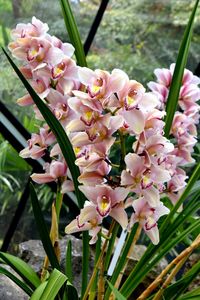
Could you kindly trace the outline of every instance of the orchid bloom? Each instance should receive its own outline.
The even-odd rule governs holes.
[[[78,217],[65,227],[65,233],[69,234],[82,231],[89,231],[90,236],[92,236],[92,239],[90,240],[90,244],[94,244],[96,242],[98,233],[101,229],[101,226],[99,226],[102,222],[102,218],[98,213],[94,204],[89,202],[90,201],[86,201],[83,209],[81,209],[80,214]]]
[[[28,140],[28,147],[24,149],[20,152],[20,156],[24,158],[30,158],[28,157],[35,159],[41,158],[45,153],[45,151],[49,145],[50,145],[55,142],[55,137],[51,131],[49,130],[48,126],[44,126],[46,127],[40,128],[40,132],[39,134],[33,133],[31,139]]]
[[[148,202],[148,198],[143,197],[132,201],[132,205],[134,210],[134,212],[131,217],[130,224],[129,223],[130,228],[137,222],[139,222],[145,232],[151,240],[154,245],[157,245],[159,242],[159,232],[157,224],[157,222],[160,217],[169,213],[169,209],[162,204],[164,203],[160,202],[156,207],[151,207],[151,206]]]
[[[66,164],[58,161],[52,161],[50,165],[48,162],[45,166],[45,168],[46,172],[43,174],[33,173],[31,176],[32,180],[40,184],[50,182],[55,181],[59,178],[62,178],[66,176],[67,168]]]
[[[90,243],[94,243],[101,228],[103,219],[109,216],[116,220],[126,230],[128,223],[128,217],[126,211],[127,203],[133,207],[134,211],[130,220],[129,227],[138,222],[155,245],[159,242],[159,235],[157,223],[158,219],[169,212],[160,200],[162,194],[167,195],[174,204],[185,187],[187,177],[181,166],[194,160],[191,155],[197,139],[197,132],[196,125],[200,119],[198,101],[200,97],[200,79],[192,74],[189,70],[185,70],[180,91],[178,105],[180,111],[175,114],[170,133],[174,141],[174,146],[164,135],[164,125],[165,108],[174,70],[174,63],[167,69],[155,69],[156,82],[151,82],[147,85],[152,92],[147,92],[142,84],[129,78],[122,70],[115,69],[110,73],[104,70],[92,70],[88,68],[77,66],[73,59],[74,47],[68,43],[64,43],[56,37],[48,34],[48,25],[33,17],[32,23],[24,24],[18,24],[11,33],[12,41],[9,45],[9,49],[14,57],[23,62],[20,69],[33,88],[56,117],[67,134],[73,148],[76,158],[75,163],[80,170],[79,187],[88,200],[80,212],[79,216],[66,227],[66,233],[72,233],[87,230],[92,238]],[[28,142],[28,146],[20,152],[21,157],[37,159],[50,151],[51,163],[45,164],[43,174],[32,174],[32,179],[39,184],[55,181],[61,183],[61,193],[66,193],[74,190],[74,186],[70,172],[65,162],[60,148],[53,133],[49,128],[45,123],[38,133],[33,133]],[[134,140],[132,147],[132,153],[126,153],[125,158],[117,155],[114,160],[110,154],[111,147],[119,149],[128,135]],[[33,102],[32,98],[28,94],[17,100],[20,106],[33,105],[35,116],[38,120],[45,121],[39,110]],[[136,200],[130,198],[126,201],[129,192],[135,194]],[[122,171],[121,158],[124,158],[125,167]]]
[[[115,219],[123,228],[126,228],[128,221],[127,215],[125,211],[123,206],[123,202],[127,196],[129,192],[129,189],[121,188],[123,187],[118,187],[114,189],[107,185],[96,185],[95,187],[89,186],[80,186],[79,188],[84,194],[87,198],[89,200],[94,204],[98,213],[102,218],[107,216],[109,215]]]

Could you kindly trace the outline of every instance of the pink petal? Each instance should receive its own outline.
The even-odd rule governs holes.
[[[32,179],[32,180],[39,184],[48,183],[46,182],[51,182],[55,181],[55,178],[51,176],[51,175],[47,173],[43,174],[38,174],[34,173],[30,176]]]
[[[132,110],[130,111],[125,111],[123,114],[125,120],[129,126],[130,129],[133,130],[134,133],[139,134],[144,130],[145,122],[144,114],[139,110]]]
[[[97,79],[97,74],[96,76],[95,72],[88,68],[84,67],[80,68],[79,67],[78,74],[79,78],[81,82],[82,83],[87,86],[92,83],[93,80],[96,79]]]
[[[28,94],[22,97],[17,100],[17,104],[21,106],[29,106],[35,103],[33,102],[35,101],[33,101],[31,96]]]
[[[109,214],[109,215],[119,223],[123,229],[126,229],[128,224],[128,219],[127,214],[124,209],[122,205],[119,205],[114,208],[113,208]]]
[[[128,170],[129,169],[130,171],[132,176],[134,177],[140,173],[145,169],[144,164],[144,162],[142,158],[136,154],[134,153],[130,153],[125,156],[125,162]]]
[[[157,245],[159,242],[159,231],[157,225],[153,227],[149,230],[147,230],[143,227],[145,231],[145,232],[148,236],[154,245]]]
[[[65,180],[62,185],[61,192],[62,194],[74,191],[74,186],[73,181],[69,180]]]
[[[158,206],[159,202],[160,204],[160,199],[159,192],[155,187],[151,186],[150,188],[144,189],[142,191],[143,194],[145,199],[149,205],[150,206],[154,208],[154,207]]]

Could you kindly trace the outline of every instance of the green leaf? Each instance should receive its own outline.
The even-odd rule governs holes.
[[[188,23],[184,33],[182,41],[180,46],[178,55],[174,72],[169,93],[169,94],[166,105],[166,116],[165,123],[166,121],[165,130],[165,136],[168,137],[170,132],[171,126],[177,106],[179,97],[180,88],[182,83],[182,79],[184,71],[185,66],[186,66],[189,49],[191,41],[193,25],[196,12],[199,1],[200,0],[197,0],[194,7]]]
[[[90,249],[89,248],[89,235],[86,231],[82,233],[82,239],[83,237],[82,246],[83,244],[82,253],[82,282],[81,295],[83,296],[87,287],[88,282],[88,278],[89,262]]]
[[[38,300],[53,300],[56,296],[61,288],[67,280],[67,278],[64,274],[59,271],[55,269],[54,269],[49,278],[46,286],[42,294]]]
[[[8,179],[4,176],[0,174],[0,181],[4,182],[4,183],[8,188],[11,192],[15,192],[14,191],[11,184]]]
[[[192,199],[188,202],[186,206],[182,211],[168,226],[162,234],[160,238],[160,243],[155,246],[150,244],[146,251],[140,260],[137,264],[132,272],[133,278],[138,275],[140,279],[137,281],[133,279],[132,284],[133,289],[137,286],[142,279],[150,270],[150,268],[146,268],[148,262],[153,261],[152,267],[158,261],[159,261],[162,255],[164,256],[168,252],[176,245],[179,241],[184,239],[184,237],[181,237],[181,234],[176,232],[179,228],[193,213],[199,209],[200,205],[198,200],[199,196],[199,192],[196,192]],[[111,279],[111,283],[114,284],[117,278],[117,274],[120,272],[121,268],[118,269],[121,258],[120,259],[113,275]],[[108,300],[109,290],[107,290],[105,299]],[[194,233],[195,229],[191,227]],[[186,231],[185,230],[184,234],[185,236]],[[197,224],[196,221],[193,222]],[[176,237],[173,236],[176,234]]]
[[[98,271],[97,273],[94,280],[90,290],[89,296],[88,300],[92,300],[96,299],[97,288],[98,280]],[[95,266],[97,262],[101,252],[101,235],[99,232],[98,237],[98,239],[95,245],[96,249],[95,250],[95,255],[94,264]]]
[[[107,282],[109,286],[116,298],[116,299],[120,300],[124,300],[128,299],[124,297],[112,284],[108,281]]]
[[[110,238],[108,248],[106,252],[104,266],[105,264],[104,268],[106,272],[109,266],[110,261],[114,247],[114,246],[118,232],[120,227],[118,223],[115,223],[115,225],[112,231],[111,240]]]
[[[36,224],[44,249],[47,255],[52,267],[57,269],[60,270],[60,266],[57,258],[54,251],[45,222],[43,216],[39,203],[36,193],[32,184],[30,182],[30,191],[32,206]]]
[[[128,255],[129,250],[131,246],[135,235],[138,227],[138,224],[134,224],[134,225],[132,229],[127,238],[123,248],[122,251],[121,255],[118,261],[113,274],[110,281],[111,284],[114,285],[121,271],[124,267],[126,263],[127,260],[126,259]],[[105,294],[105,300],[109,299],[109,296],[111,292],[111,290],[112,289],[108,288]]]
[[[77,64],[83,67],[83,66],[87,66],[85,55],[79,32],[73,14],[68,0],[60,0],[60,4],[61,6],[64,19],[65,23],[69,36],[70,40],[73,45],[75,49],[75,55],[77,60]]]
[[[73,300],[71,299],[76,300],[77,300],[79,299],[77,291],[73,285],[68,281],[67,282],[67,296],[68,300]]]
[[[66,252],[65,270],[65,273],[71,283],[73,283],[72,267],[72,245],[71,240],[69,240],[67,245]]]
[[[194,300],[199,300],[200,298],[200,287],[199,287],[195,289],[191,291],[190,291],[183,295],[178,298],[178,300],[191,300],[189,299]]]
[[[71,144],[66,134],[64,129],[60,123],[44,102],[43,102],[34,90],[20,71],[13,61],[9,56],[6,51],[2,48],[8,60],[18,76],[22,82],[32,98],[34,102],[40,111],[44,118],[56,137],[58,143],[61,149],[63,155],[66,161],[71,173],[72,177],[74,183],[75,191],[78,201],[80,207],[83,207],[84,201],[85,203],[85,198],[84,196],[78,188],[78,183],[77,178],[79,177],[80,173],[78,168],[75,164],[75,160],[76,158]]]
[[[30,296],[32,295],[33,291],[29,288],[27,284],[26,284],[18,278],[11,273],[6,269],[2,267],[0,267],[0,274],[3,274],[9,278],[18,286],[26,293]]]
[[[174,238],[169,240],[162,244],[162,246],[159,253],[158,251],[160,244],[156,245],[158,246],[152,246],[155,257],[149,261],[149,257],[147,256],[145,262],[142,258],[132,271],[125,282],[120,290],[120,291],[123,295],[127,297],[131,295],[131,294],[148,273],[161,259],[163,257],[178,243],[184,239],[187,235],[192,233],[195,229],[200,229],[200,220],[196,220],[192,225],[188,226],[185,230],[180,233]]]
[[[42,283],[41,283],[39,287],[35,290],[30,299],[31,300],[39,300],[41,297],[46,287],[48,282],[47,281]]]
[[[12,267],[28,285],[30,287],[33,289],[37,288],[40,284],[41,282],[39,278],[33,269],[21,259],[10,254],[6,253],[0,252],[0,258],[7,264]]]
[[[2,29],[2,35],[4,43],[4,46],[7,46],[9,42],[9,38],[7,33],[6,28],[4,25],[4,24],[1,25]]]

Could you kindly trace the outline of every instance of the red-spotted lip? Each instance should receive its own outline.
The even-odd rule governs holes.
[[[91,126],[92,122],[93,124],[94,118],[93,117],[89,120],[84,119],[83,115],[82,117],[81,115],[80,120],[87,126]]]
[[[103,217],[107,216],[109,214],[110,210],[110,206],[109,205],[108,209],[103,212],[102,213],[102,209],[101,211],[97,205],[96,209],[100,216]]]
[[[82,228],[85,224],[86,223],[80,224],[79,220],[79,216],[76,217],[77,221],[77,224],[78,228]]]
[[[149,226],[147,221],[145,224],[145,229],[148,231],[157,226],[157,225],[156,221],[153,225]]]

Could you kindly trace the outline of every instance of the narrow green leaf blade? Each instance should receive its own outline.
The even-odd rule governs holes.
[[[150,262],[148,260],[144,262],[144,268],[138,267],[139,264],[141,266],[140,262],[134,269],[133,269],[127,279],[124,283],[120,291],[125,297],[129,297],[131,294],[152,268],[155,264],[159,262],[161,258],[165,256],[175,245],[181,241],[195,230],[199,230],[200,228],[200,220],[198,219],[191,225],[184,230],[174,238],[166,243],[167,244],[163,245],[159,253],[158,253],[156,248],[160,246],[154,246],[155,256]]]
[[[178,298],[178,300],[191,300],[189,299],[194,300],[199,300],[200,298],[200,287],[199,287],[195,289],[186,293]]]
[[[72,245],[71,240],[69,240],[67,245],[66,252],[65,270],[65,273],[71,283],[73,283],[72,267]]]
[[[23,75],[10,57],[4,49],[2,48],[5,55],[18,76],[22,82],[40,111],[44,118],[47,123],[55,135],[64,157],[70,170],[72,177],[74,183],[75,191],[78,201],[80,207],[84,207],[83,206],[85,199],[84,195],[81,192],[78,188],[78,183],[77,178],[79,177],[80,173],[78,168],[75,164],[75,160],[76,158],[71,144],[67,136],[65,131],[60,123],[56,118],[54,115],[46,105],[40,98],[31,86]]]
[[[25,283],[11,273],[6,269],[2,267],[0,267],[0,274],[3,274],[9,278],[18,286],[26,293],[30,296],[31,296],[33,292],[26,283]]]
[[[41,283],[39,287],[35,290],[30,299],[31,300],[39,300],[41,297],[46,287],[48,282],[47,281],[42,283]]]
[[[3,23],[2,26],[2,35],[4,43],[4,46],[7,46],[9,42],[9,38],[7,33],[6,28]]]
[[[77,291],[73,285],[68,281],[67,282],[67,296],[68,300],[74,299],[72,300],[77,300],[79,299]]]
[[[107,282],[108,284],[111,289],[117,300],[125,300],[128,298],[126,298],[111,284],[108,280]]]
[[[82,282],[81,295],[83,296],[87,287],[88,282],[88,278],[89,262],[90,249],[89,248],[89,235],[87,231],[86,231],[82,233],[82,237],[83,235],[82,240],[83,238],[82,243],[83,246],[82,251]]]
[[[182,83],[182,79],[184,71],[185,66],[186,66],[189,49],[191,41],[193,25],[196,12],[199,1],[200,0],[197,0],[194,7],[188,23],[184,33],[182,41],[180,46],[178,55],[174,72],[171,85],[169,92],[169,94],[166,105],[166,116],[165,123],[166,121],[165,129],[165,133],[166,137],[168,137],[170,132],[171,126],[177,106],[179,97],[180,88]]]
[[[55,269],[54,269],[49,278],[46,286],[41,296],[38,300],[53,300],[56,296],[61,288],[67,280],[67,278],[64,274],[59,271]]]
[[[40,235],[41,240],[45,251],[48,257],[52,267],[57,269],[60,270],[60,266],[54,251],[49,235],[43,216],[39,203],[36,193],[32,184],[30,184],[30,190],[32,206],[35,219],[38,231]]]
[[[76,22],[74,17],[68,0],[60,0],[60,4],[61,6],[64,19],[65,23],[69,36],[70,40],[73,45],[75,49],[75,55],[77,60],[77,64],[83,67],[83,66],[87,66],[85,55],[79,32],[77,27]]]
[[[7,264],[12,267],[28,285],[30,287],[33,289],[37,288],[40,284],[41,282],[39,278],[33,269],[26,263],[21,259],[10,254],[6,253],[0,252],[0,258]]]

